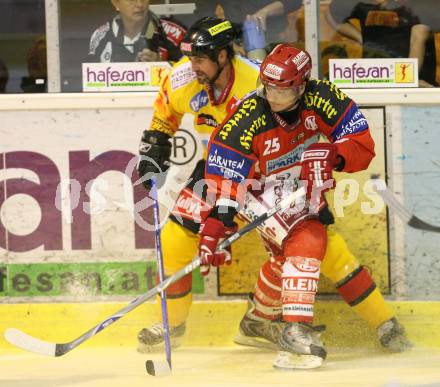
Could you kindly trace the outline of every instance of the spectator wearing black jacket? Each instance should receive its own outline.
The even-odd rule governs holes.
[[[110,0],[119,14],[93,32],[90,40],[88,61],[93,62],[119,62],[148,61],[177,61],[181,56],[179,45],[186,32],[186,28],[174,19],[170,18],[160,18],[149,10],[149,0]]]

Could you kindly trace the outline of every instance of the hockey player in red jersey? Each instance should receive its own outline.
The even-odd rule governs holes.
[[[320,329],[313,326],[313,307],[318,286],[320,267],[326,251],[327,237],[325,226],[319,219],[319,213],[327,205],[322,194],[335,186],[332,171],[356,172],[367,168],[374,155],[374,143],[366,120],[356,104],[333,84],[327,81],[310,79],[311,59],[307,52],[286,44],[279,44],[266,58],[260,68],[261,86],[245,98],[217,129],[210,138],[205,174],[210,192],[215,195],[215,208],[205,220],[200,231],[199,253],[205,267],[217,266],[231,261],[230,251],[216,251],[218,242],[236,229],[234,218],[238,211],[250,219],[266,211],[293,190],[305,184],[307,193],[305,200],[274,216],[258,229],[271,255],[270,260],[263,264],[256,286],[253,309],[247,312],[241,323],[240,329],[242,334],[249,337],[253,335],[251,325],[263,320],[273,321],[266,338],[275,342],[281,350],[274,362],[276,368],[312,368],[320,366],[327,353],[319,338]],[[319,142],[320,136],[329,142]]]
[[[154,106],[154,114],[149,129],[143,132],[140,149],[139,175],[145,180],[145,186],[151,184],[150,176],[154,173],[159,184],[164,182],[166,173],[156,173],[169,169],[171,149],[170,139],[179,127],[183,114],[194,114],[194,125],[203,142],[207,141],[218,124],[222,122],[236,104],[255,87],[259,74],[259,66],[246,59],[232,55],[232,25],[226,20],[214,18],[204,18],[192,25],[183,41],[182,50],[186,57],[176,63],[170,73],[163,77],[157,99]],[[377,331],[381,344],[390,350],[401,351],[408,347],[408,342],[400,325],[367,271],[350,251],[342,236],[330,226],[327,230],[328,242],[325,258],[321,265],[321,272],[333,282],[348,305]],[[161,234],[165,275],[169,276],[191,262],[197,251],[200,222],[212,210],[206,199],[206,192],[196,192],[204,176],[205,160],[200,160],[186,186],[181,192],[169,220],[163,228]],[[177,346],[185,331],[185,326],[192,302],[192,274],[190,273],[167,289],[171,343]],[[240,335],[235,341],[247,345],[271,345],[278,340],[275,328],[263,316],[257,325],[253,310],[261,311],[264,306],[258,287],[255,297],[250,297],[248,312],[240,325]],[[348,99],[339,100],[333,94],[344,95],[324,82],[313,81],[306,89],[301,106],[316,104],[315,109],[321,109],[322,116],[333,125],[341,113],[340,108]],[[138,335],[140,352],[150,351],[164,343],[164,330],[162,322],[158,322],[141,330]],[[261,126],[266,127],[266,119],[273,114],[269,112],[250,123],[241,141],[248,142],[247,135]],[[279,173],[273,189],[275,194],[282,194],[283,181],[290,183],[290,171],[283,174]],[[352,122],[362,126],[366,120],[357,110],[353,121],[341,122],[341,131],[352,130]],[[316,117],[310,115],[303,123],[311,134],[317,126]],[[277,160],[270,161],[269,170],[276,170],[290,159],[288,155]],[[274,139],[265,145],[267,152],[278,151],[279,139]],[[330,224],[331,213],[323,207],[319,219],[326,224]],[[275,117],[291,122],[289,116],[298,114],[298,108],[290,112],[280,113]],[[224,125],[224,131],[236,130],[235,120],[231,125]],[[303,134],[299,133],[292,141],[300,141]],[[266,87],[268,99],[272,96],[270,87]],[[251,196],[246,196],[249,203],[245,208],[251,208]],[[287,100],[281,89],[281,103]],[[279,315],[279,306],[272,314]],[[260,337],[266,338],[265,343],[261,343]],[[295,153],[291,156],[297,159],[299,154]],[[272,227],[281,227],[278,222]],[[160,314],[160,301],[157,308]],[[272,233],[270,226],[266,231]]]

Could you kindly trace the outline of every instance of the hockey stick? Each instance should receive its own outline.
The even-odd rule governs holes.
[[[415,229],[433,232],[440,233],[440,226],[433,225],[422,220],[413,214],[408,210],[398,201],[393,193],[386,186],[381,184],[377,184],[377,191],[384,201],[387,206],[399,217],[409,226]],[[378,176],[372,176],[372,180],[378,180]]]
[[[10,328],[5,331],[4,336],[9,343],[25,350],[39,354],[57,357],[62,356],[69,352],[115,322],[128,313],[151,298],[158,293],[165,291],[168,287],[201,265],[201,261],[200,257],[196,257],[193,261],[183,268],[163,281],[143,295],[136,298],[129,304],[72,341],[65,343],[55,343],[44,341],[27,334],[20,330],[15,328]],[[218,249],[224,249],[244,235],[258,226],[279,211],[288,207],[294,202],[305,195],[305,189],[302,187],[284,199],[264,214],[256,218],[250,223],[229,237],[219,244]]]
[[[166,291],[160,291],[161,303],[161,307],[164,333],[164,337],[166,357],[166,362],[160,361],[147,360],[145,364],[148,374],[153,376],[160,375],[162,376],[171,374],[171,349],[169,333],[168,313],[167,306]],[[163,282],[165,276],[164,273],[164,269],[162,251],[160,229],[160,221],[158,199],[156,179],[157,178],[153,177],[151,190],[153,202],[153,208],[155,227],[155,241],[157,265],[157,269],[159,277],[159,282]]]

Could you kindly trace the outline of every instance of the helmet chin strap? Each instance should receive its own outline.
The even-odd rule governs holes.
[[[217,69],[216,73],[209,81],[209,83],[213,86],[219,77],[225,66],[221,67],[218,61],[218,57],[215,61],[215,62],[217,65]]]
[[[229,77],[225,85],[221,85],[221,87],[215,87],[215,83],[218,79],[223,70],[229,65],[226,63],[222,66],[220,66],[219,62],[215,61],[217,65],[217,69],[214,77],[211,78],[206,86],[209,98],[212,104],[212,105],[216,105],[224,103],[227,97],[230,92],[234,82],[235,77],[234,68],[231,66]]]

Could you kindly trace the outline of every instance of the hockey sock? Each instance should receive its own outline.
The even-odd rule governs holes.
[[[313,321],[315,296],[318,289],[318,285],[320,270],[320,260],[314,258],[298,257],[288,257],[283,267],[282,286],[283,320],[290,322],[301,322],[312,323]]]
[[[351,306],[356,313],[374,327],[376,327],[393,317],[394,314],[386,304],[384,299],[377,287],[368,271],[363,267],[359,267],[345,278],[337,283],[336,286],[343,299]]]
[[[256,307],[253,313],[257,316],[267,319],[274,320],[281,317],[281,278],[272,269],[270,261],[266,261],[260,270],[260,272],[255,289],[254,300]]]
[[[386,303],[384,299],[368,271],[360,266],[356,258],[350,251],[345,241],[340,234],[336,233],[332,227],[327,227],[328,240],[327,249],[324,260],[321,265],[321,270],[322,274],[329,278],[336,286],[343,299],[350,305],[357,314],[375,328],[385,321],[393,317],[393,313]]]
[[[189,274],[170,286],[169,287],[166,292],[167,296],[168,312],[168,318],[170,326],[177,326],[181,324],[185,321],[188,316],[191,304],[192,304],[192,277],[191,273]],[[160,308],[160,296],[158,296],[156,305]]]
[[[295,227],[284,243],[284,255],[286,258],[282,270],[282,290],[283,320],[290,322],[301,322],[312,323],[313,321],[315,296],[318,289],[318,285],[320,273],[320,265],[326,251],[327,241],[327,235],[324,227],[318,220],[306,220]]]

